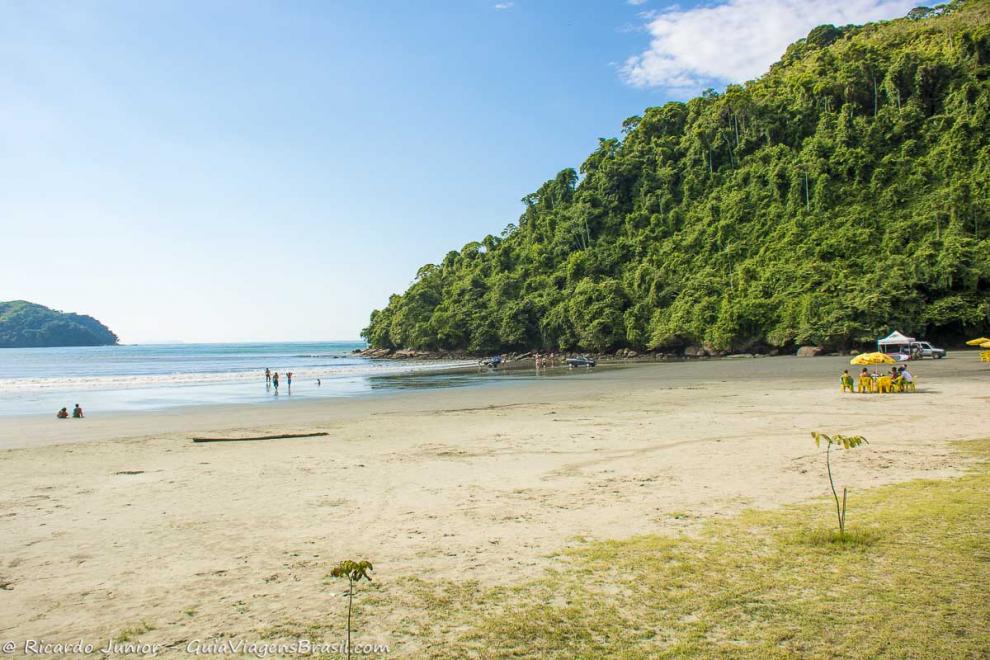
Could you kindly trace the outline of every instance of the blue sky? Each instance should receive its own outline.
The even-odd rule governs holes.
[[[847,23],[901,16],[916,3],[899,0],[728,0],[708,3],[602,0],[593,2],[503,1],[140,2],[1,0],[0,22],[0,299],[26,299],[68,311],[93,314],[118,332],[124,342],[355,339],[371,310],[408,285],[418,267],[517,220],[521,198],[563,168],[578,166],[602,137],[618,135],[622,120],[651,106],[760,74],[791,41],[822,22]]]

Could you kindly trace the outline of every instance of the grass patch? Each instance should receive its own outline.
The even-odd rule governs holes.
[[[144,634],[155,630],[155,626],[147,621],[142,621],[138,623],[122,630],[112,637],[113,643],[124,643],[138,640]]]
[[[990,440],[963,443],[963,450],[981,456],[981,462],[965,477],[936,481],[924,480],[854,493],[845,538],[833,531],[834,512],[826,499],[777,511],[752,511],[708,524],[699,538],[638,537],[621,541],[598,542],[570,552],[564,567],[539,579],[509,587],[481,588],[477,584],[406,579],[392,607],[420,612],[403,631],[424,645],[425,656],[655,657],[685,655],[763,657],[985,657],[990,651],[990,464]]]
[[[877,542],[881,538],[877,530],[867,529],[854,529],[843,534],[834,529],[817,529],[801,530],[792,535],[791,543],[817,547],[848,548],[867,547]]]

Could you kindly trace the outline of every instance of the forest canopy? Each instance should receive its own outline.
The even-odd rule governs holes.
[[[115,345],[118,341],[117,336],[93,317],[57,311],[40,305],[24,301],[0,302],[0,348],[76,346]]]
[[[945,6],[914,9],[903,19],[860,26],[820,26],[792,45],[762,78],[682,102],[670,102],[623,121],[621,138],[605,138],[577,171],[567,168],[523,199],[524,210],[517,224],[447,254],[440,263],[422,266],[406,292],[392,296],[384,309],[374,311],[363,335],[373,347],[481,351],[539,348],[604,351],[623,347],[668,351],[699,343],[721,352],[811,344],[839,348],[869,342],[895,328],[917,336],[948,339],[990,331],[990,238],[990,0],[957,0]]]

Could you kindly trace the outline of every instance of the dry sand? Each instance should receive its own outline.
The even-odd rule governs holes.
[[[131,627],[180,656],[187,640],[225,636],[252,640],[339,616],[338,587],[324,582],[330,564],[344,557],[374,561],[377,584],[429,570],[434,577],[502,584],[527,578],[562,560],[551,555],[588,539],[622,538],[641,533],[690,533],[704,519],[826,495],[823,458],[808,435],[811,430],[865,433],[871,445],[835,459],[841,480],[854,490],[919,477],[940,478],[959,473],[966,463],[948,441],[985,436],[990,428],[990,371],[970,353],[912,366],[921,383],[917,395],[839,395],[837,381],[846,358],[772,358],[640,365],[507,385],[414,392],[368,399],[235,408],[214,407],[74,420],[0,419],[0,639],[90,640],[97,645]],[[272,432],[329,431],[328,437],[194,445],[194,434],[264,434]],[[417,642],[400,637],[386,618],[363,637],[390,644],[394,654],[414,654]]]

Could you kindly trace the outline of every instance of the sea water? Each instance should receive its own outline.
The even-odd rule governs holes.
[[[463,378],[446,372],[473,364],[469,362],[442,361],[370,360],[353,353],[366,345],[359,342],[290,342],[280,343],[179,344],[13,349],[0,349],[0,415],[54,414],[58,409],[79,403],[86,412],[146,410],[199,404],[264,403],[306,398],[350,396],[409,387],[455,385],[463,383]],[[279,393],[265,384],[264,369],[280,373]],[[287,381],[287,371],[293,373],[291,393]]]

